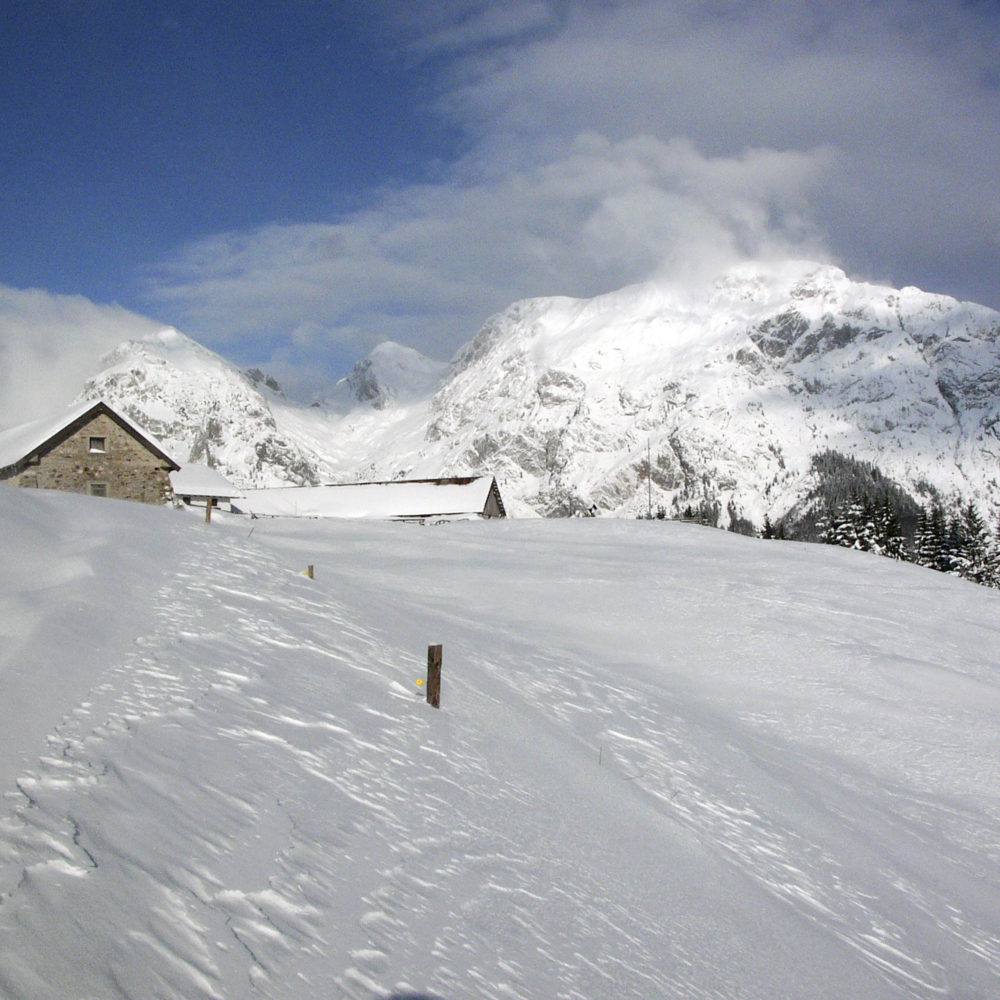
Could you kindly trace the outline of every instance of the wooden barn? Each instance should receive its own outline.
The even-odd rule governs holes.
[[[150,503],[161,503],[170,497],[169,473],[181,468],[148,433],[104,401],[78,403],[59,415],[29,423],[0,432],[0,481],[20,487],[49,489]]]

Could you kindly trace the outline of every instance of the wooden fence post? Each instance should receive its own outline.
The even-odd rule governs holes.
[[[427,702],[435,708],[440,708],[440,695],[442,652],[442,644],[428,645],[427,676]]]
[[[307,575],[309,579],[314,579],[314,567],[312,563],[307,566]]]
[[[211,496],[206,498],[205,522],[210,524],[211,520],[211,514],[213,503]]]

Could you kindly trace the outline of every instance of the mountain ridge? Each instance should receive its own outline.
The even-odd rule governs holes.
[[[250,486],[493,472],[518,511],[560,516],[588,511],[634,517],[655,506],[677,514],[688,504],[709,503],[759,524],[799,508],[815,484],[812,456],[833,449],[876,464],[914,496],[961,494],[995,511],[1000,507],[1000,312],[933,293],[854,281],[834,265],[785,261],[734,267],[710,284],[687,289],[660,282],[637,284],[586,300],[557,296],[520,300],[492,317],[446,366],[400,345],[381,344],[319,404],[308,408],[261,391],[251,378],[177,332],[116,349],[82,394],[106,396],[164,440]]]

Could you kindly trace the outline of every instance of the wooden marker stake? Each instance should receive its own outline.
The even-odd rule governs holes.
[[[211,523],[211,515],[213,503],[212,498],[208,497],[206,500],[205,523]]]
[[[307,566],[307,575],[309,579],[314,579],[314,567],[312,563]]]
[[[427,678],[427,702],[435,708],[440,708],[440,695],[442,652],[442,644],[428,645]]]

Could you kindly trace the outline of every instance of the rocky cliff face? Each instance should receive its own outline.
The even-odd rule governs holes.
[[[351,373],[335,386],[330,402],[349,408],[359,403],[381,410],[398,401],[409,401],[426,398],[436,389],[447,369],[446,364],[428,358],[413,349],[387,340],[378,345],[369,356],[357,363]]]

